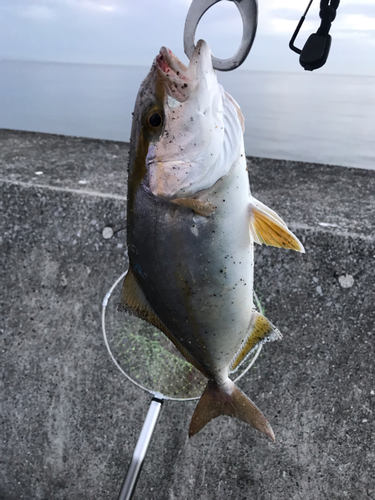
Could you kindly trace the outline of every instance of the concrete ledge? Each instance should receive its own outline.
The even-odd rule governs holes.
[[[219,499],[244,500],[250,498],[269,500],[374,499],[375,428],[374,309],[375,258],[374,219],[375,171],[252,158],[249,166],[253,195],[280,213],[305,243],[306,255],[259,246],[256,253],[256,288],[266,306],[266,314],[280,329],[285,337],[280,343],[267,345],[241,387],[269,417],[277,439],[274,445],[243,423],[223,417],[212,422],[190,442],[186,433],[195,403],[166,403],[148,453],[134,499]],[[3,408],[0,499],[114,499],[118,493],[151,399],[120,376],[106,353],[99,321],[103,296],[127,265],[125,233],[127,144],[3,130],[0,134],[1,191],[4,214],[2,218],[2,334]],[[115,235],[108,241],[101,236],[105,226],[112,226]]]

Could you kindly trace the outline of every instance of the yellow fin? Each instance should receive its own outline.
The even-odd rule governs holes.
[[[121,299],[123,308],[129,313],[151,324],[160,330],[166,335],[185,358],[189,362],[203,374],[207,377],[208,376],[204,369],[187,350],[158,316],[149,303],[142,290],[132,269],[130,268],[125,278],[122,290]]]
[[[274,441],[275,437],[272,429],[268,421],[256,405],[229,379],[220,385],[213,380],[210,379],[200,399],[192,417],[189,429],[189,437],[196,434],[211,420],[221,415],[226,415],[231,417],[235,417],[251,425],[255,428],[269,437]]]
[[[250,206],[250,231],[253,238],[256,243],[282,248],[291,249],[303,253],[305,252],[303,245],[298,239],[287,227],[284,221],[273,211],[261,203],[254,199]]]
[[[253,205],[257,208],[265,212],[269,215],[274,218],[284,226],[287,227],[286,223],[283,220],[277,213],[267,206],[258,200],[253,197],[252,198],[252,205]]]
[[[233,373],[255,348],[266,342],[282,339],[281,333],[267,319],[258,312],[254,312],[252,316],[250,327],[250,333],[236,354],[230,366],[230,371]]]
[[[207,217],[213,214],[217,207],[207,201],[202,201],[197,199],[189,198],[178,198],[171,201],[178,205],[187,207],[192,209],[196,214]]]

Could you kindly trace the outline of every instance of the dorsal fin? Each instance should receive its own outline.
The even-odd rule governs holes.
[[[287,227],[284,221],[272,210],[253,198],[249,208],[250,216],[250,232],[255,242],[259,244],[264,244],[281,248],[292,249],[304,253],[305,251],[303,245],[298,239]]]
[[[178,198],[171,201],[174,202],[172,203],[190,208],[198,215],[209,217],[218,208],[209,202],[191,198]]]
[[[262,315],[254,310],[251,321],[250,328],[249,327],[250,332],[233,359],[230,365],[230,371],[234,373],[240,365],[254,349],[254,348],[259,346],[266,342],[282,339],[282,336],[278,329],[273,325]]]
[[[136,278],[134,271],[130,268],[125,278],[122,290],[121,299],[122,304],[125,310],[131,314],[151,324],[160,330],[166,335],[185,358],[189,362],[204,375],[209,377],[204,369],[187,350],[159,317],[149,303]]]

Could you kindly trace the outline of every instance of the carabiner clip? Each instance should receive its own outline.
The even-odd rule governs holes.
[[[257,27],[258,9],[257,0],[229,0],[235,3],[241,15],[243,26],[243,31],[242,38],[239,49],[232,58],[224,59],[219,59],[213,56],[212,57],[213,68],[222,71],[229,71],[237,68],[244,62],[252,46],[255,36]],[[195,49],[195,34],[199,21],[207,10],[221,0],[193,0],[188,12],[185,24],[184,33],[184,50],[188,58],[190,59]]]
[[[340,3],[340,0],[321,0],[320,5],[320,10],[319,14],[321,19],[321,24],[317,32],[309,36],[302,50],[294,45],[295,40],[300,30],[311,5],[314,0],[310,0],[308,5],[295,30],[289,44],[290,49],[301,55],[299,59],[301,65],[306,70],[312,71],[321,67],[326,63],[330,51],[331,43],[331,36],[328,34],[332,23],[336,16],[336,11]]]

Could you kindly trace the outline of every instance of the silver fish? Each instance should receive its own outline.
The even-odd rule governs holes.
[[[200,40],[187,68],[169,49],[162,48],[140,88],[135,105],[132,128],[129,160],[127,241],[130,267],[123,286],[122,301],[128,311],[154,325],[166,334],[189,362],[209,379],[191,420],[189,435],[194,435],[212,419],[222,415],[229,415],[246,422],[273,439],[274,434],[268,421],[257,407],[228,377],[260,343],[281,338],[280,332],[255,309],[253,302],[253,242],[304,251],[303,246],[276,213],[251,196],[243,141],[244,119],[237,103],[218,82],[211,60],[211,51],[206,42]]]

